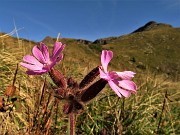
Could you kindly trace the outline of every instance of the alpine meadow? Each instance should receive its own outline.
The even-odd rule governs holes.
[[[59,38],[47,36],[43,39],[41,43],[26,39],[18,38],[13,33],[0,33],[0,128],[0,135],[31,135],[35,134],[40,135],[61,135],[68,134],[68,131],[74,130],[75,134],[80,135],[127,135],[172,134],[180,134],[180,39],[180,28],[176,28],[168,24],[160,23],[151,20],[150,22],[126,35],[115,37],[110,37],[89,41],[85,39]],[[26,69],[19,63],[23,62],[23,57],[27,55],[32,55],[32,49],[35,45],[39,46],[42,42],[44,47],[48,47],[50,53],[52,53],[54,67],[64,75],[64,80],[67,80],[68,87],[73,89],[84,87],[82,83],[93,84],[81,95],[77,92],[67,95],[57,90],[57,85],[64,85],[61,77],[62,84],[57,84],[53,79],[56,75],[47,74],[31,75],[26,74]],[[63,56],[57,54],[54,45],[57,41],[62,43],[65,47],[58,50]],[[68,117],[72,112],[76,112],[75,122],[71,124]],[[112,86],[112,81],[119,81],[119,87]],[[121,88],[122,92],[117,93],[116,89]],[[70,125],[75,123],[75,127],[72,130]],[[117,79],[115,75],[119,75],[122,80]],[[42,64],[40,57],[38,56],[38,61]],[[52,65],[48,61],[45,65]],[[101,79],[97,79],[98,74]],[[130,93],[123,93],[123,90],[127,92]],[[106,59],[110,59],[107,63]],[[108,64],[108,72],[106,70]],[[62,90],[65,90],[65,85]],[[87,92],[88,96],[84,94]]]

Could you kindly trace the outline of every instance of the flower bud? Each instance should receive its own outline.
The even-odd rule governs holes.
[[[103,89],[108,82],[106,80],[102,79],[98,80],[98,81],[94,83],[86,89],[82,91],[84,92],[80,93],[82,94],[81,97],[81,101],[83,102],[87,102],[91,100],[96,97],[99,92]]]
[[[95,78],[100,74],[99,71],[99,66],[96,67],[88,73],[80,83],[79,86],[80,89],[82,89],[93,81],[94,81]]]
[[[50,76],[53,81],[57,86],[62,88],[65,89],[67,88],[67,84],[64,77],[59,71],[52,68],[49,73]]]

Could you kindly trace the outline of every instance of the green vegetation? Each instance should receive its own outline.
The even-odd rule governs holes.
[[[126,99],[122,98],[118,98],[108,86],[100,93],[98,97],[85,106],[84,111],[78,115],[76,126],[76,134],[95,134],[105,131],[109,134],[123,134],[146,135],[158,133],[159,134],[180,134],[180,118],[179,114],[180,104],[180,86],[178,77],[179,75],[179,47],[180,39],[178,38],[180,34],[180,28],[166,28],[160,29],[155,29],[114,38],[108,41],[106,45],[99,45],[96,51],[96,45],[85,45],[73,39],[61,39],[62,42],[67,44],[67,45],[64,51],[65,56],[63,61],[55,66],[59,69],[68,77],[72,77],[79,82],[89,71],[100,63],[100,49],[111,49],[114,53],[114,58],[109,67],[118,71],[127,70],[131,70],[137,73],[134,80],[138,87],[137,94]],[[41,76],[28,76],[25,72],[25,68],[19,67],[15,82],[16,90],[14,97],[8,97],[4,95],[6,88],[12,84],[17,63],[21,62],[24,55],[31,53],[32,46],[37,43],[22,39],[18,41],[16,38],[8,37],[0,43],[0,124],[0,130],[2,135],[9,134],[67,134],[67,116],[62,113],[62,101],[60,101],[51,94],[52,88],[49,84],[44,81],[45,75]],[[55,38],[51,40],[45,40],[44,42],[51,47],[56,39]],[[2,112],[2,102],[4,103]],[[1,100],[3,97],[5,101]]]
[[[125,69],[134,68],[138,67],[143,69],[148,67],[149,68],[153,71],[157,71],[161,73],[166,73],[172,76],[173,79],[177,81],[179,80],[180,70],[180,56],[179,51],[180,53],[180,46],[179,48],[180,42],[180,28],[164,27],[166,26],[158,28],[152,30],[134,33],[116,38],[117,39],[108,40],[106,45],[102,45],[102,49],[111,49],[115,54],[115,63],[116,63],[120,64],[117,66],[122,67],[123,64]],[[107,39],[100,39],[102,40],[106,40]],[[126,63],[125,65],[122,63]]]

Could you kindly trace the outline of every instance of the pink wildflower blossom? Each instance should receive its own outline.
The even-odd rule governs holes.
[[[100,78],[107,80],[110,86],[119,97],[125,96],[123,97],[129,97],[131,93],[137,94],[136,93],[136,88],[137,90],[136,84],[132,81],[131,80],[134,76],[135,73],[131,71],[117,72],[114,71],[108,72],[108,70],[107,68],[109,63],[113,57],[113,52],[111,51],[103,50],[101,56],[101,61],[102,67],[99,68],[100,74]],[[102,69],[103,67],[104,71]]]
[[[20,65],[28,69],[27,72],[27,74],[32,75],[40,75],[44,73],[49,72],[53,66],[63,58],[63,54],[61,53],[63,50],[65,46],[65,45],[60,42],[56,42],[53,48],[52,55],[50,58],[48,48],[45,44],[44,45],[41,41],[40,46],[41,47],[35,46],[33,47],[32,52],[34,56],[28,55],[24,56],[23,59],[24,62],[21,62]]]

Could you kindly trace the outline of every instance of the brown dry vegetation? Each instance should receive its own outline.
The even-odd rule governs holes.
[[[165,73],[153,69],[153,66],[165,60],[178,67],[178,52],[179,47],[177,46],[180,42],[175,32],[179,34],[179,30],[166,29],[167,33],[163,32],[166,36],[170,33],[168,37],[163,38],[164,36],[160,34],[161,30],[156,30],[137,33],[116,38],[107,44],[102,46],[97,46],[85,45],[73,39],[61,39],[62,42],[67,44],[67,45],[64,51],[65,56],[63,61],[55,66],[56,68],[61,70],[65,75],[67,77],[72,77],[79,82],[89,71],[100,63],[100,49],[109,49],[113,50],[115,59],[113,61],[110,65],[110,69],[122,70],[127,69],[137,72],[137,73],[134,79],[138,87],[137,94],[126,99],[117,97],[114,93],[108,86],[101,92],[97,98],[90,102],[82,113],[78,115],[76,126],[76,134],[100,134],[101,131],[107,132],[107,134],[143,134],[180,134],[180,114],[179,110],[180,102],[180,90],[179,79],[175,79]],[[0,49],[0,124],[0,130],[2,135],[9,134],[9,135],[18,134],[67,134],[68,117],[62,113],[62,101],[57,100],[52,94],[53,87],[50,79],[47,75],[37,76],[29,76],[25,73],[25,69],[21,67],[18,68],[15,84],[16,88],[15,94],[9,98],[4,94],[7,87],[12,85],[17,64],[22,61],[22,57],[27,54],[30,54],[33,45],[37,43],[23,39],[18,40],[17,38],[9,37],[4,39],[1,38]],[[54,38],[50,41],[43,41],[52,49]],[[170,47],[166,53],[162,46],[162,44],[166,44],[165,48]],[[137,67],[138,64],[142,64],[146,69]],[[145,50],[154,52],[145,55]],[[173,69],[174,76],[178,76],[179,70],[175,74]],[[132,62],[131,57],[135,57],[135,62]],[[164,57],[164,55],[171,55],[172,57]],[[163,55],[157,56],[161,51]],[[160,45],[156,49],[156,44]],[[156,57],[151,57],[150,55],[154,55]],[[159,42],[164,39],[165,41]],[[143,46],[144,43],[147,47]]]

